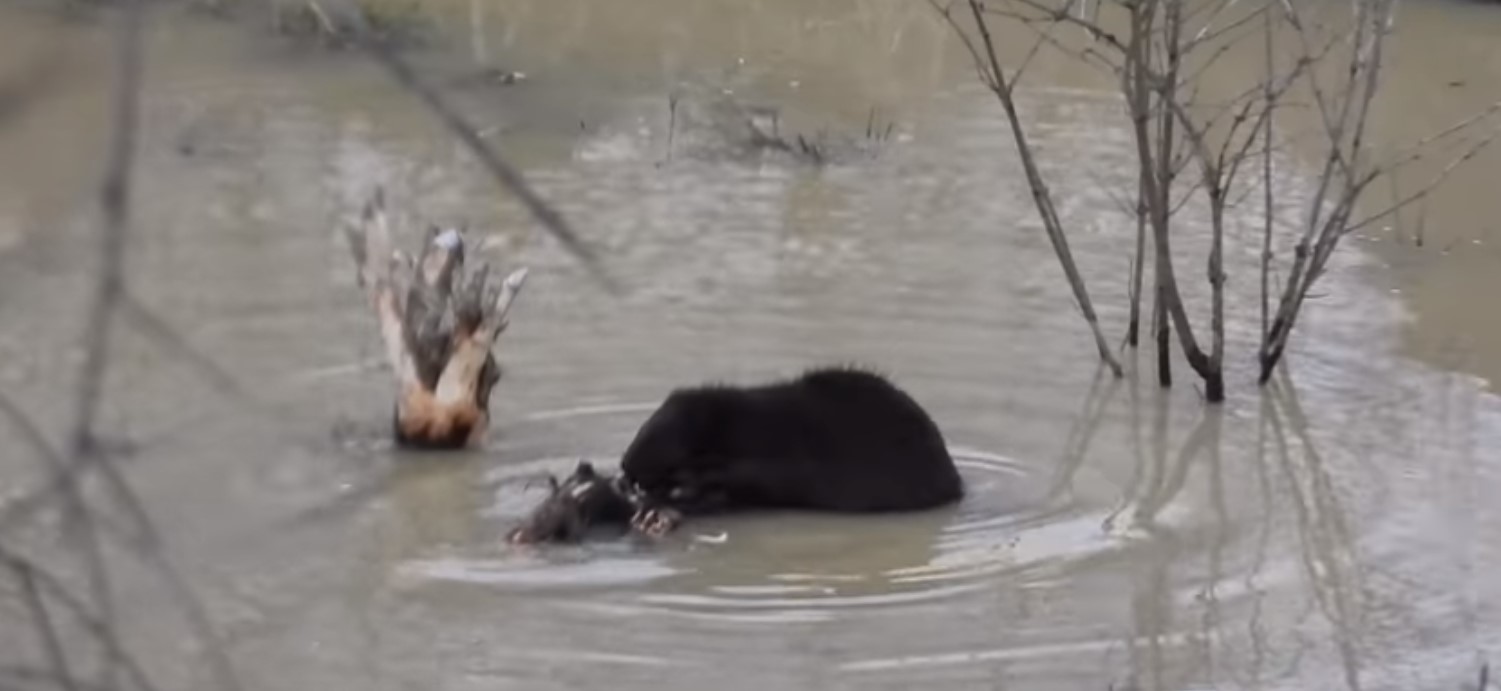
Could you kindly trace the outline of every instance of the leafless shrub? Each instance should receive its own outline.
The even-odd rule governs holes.
[[[1130,307],[1126,344],[1137,345],[1148,235],[1155,278],[1153,320],[1160,384],[1170,385],[1169,355],[1173,330],[1190,367],[1203,379],[1208,401],[1223,401],[1225,352],[1224,243],[1227,212],[1259,185],[1264,209],[1261,274],[1263,327],[1259,346],[1260,382],[1264,384],[1281,360],[1303,305],[1343,237],[1426,197],[1444,178],[1495,140],[1496,130],[1464,139],[1496,116],[1500,103],[1389,158],[1375,156],[1369,134],[1373,101],[1381,85],[1385,42],[1393,24],[1397,0],[1356,0],[1343,15],[1331,3],[1239,2],[1232,0],[1108,0],[1087,11],[1079,0],[930,1],[969,51],[981,79],[1001,100],[1037,208],[1105,362],[1114,367],[1080,276],[1069,255],[1066,236],[1012,97],[1029,64],[1045,46],[1099,68],[1118,82],[1137,157],[1137,239],[1128,291]],[[1273,309],[1271,297],[1277,215],[1273,183],[1277,112],[1292,107],[1294,96],[1309,100],[1317,120],[1314,135],[1298,139],[1299,148],[1320,150],[1320,170],[1298,229],[1289,269]],[[1205,274],[1210,290],[1209,344],[1206,351],[1185,308],[1172,247],[1176,213],[1193,200],[1208,211],[1211,238]],[[1359,217],[1372,183],[1456,140],[1463,140],[1436,178],[1382,210]],[[1215,68],[1222,57],[1260,38],[1263,57],[1262,75],[1226,87]],[[1001,24],[1034,34],[1033,46],[1013,69],[1006,70],[991,34]],[[1071,39],[1066,29],[1082,33],[1083,39]]]

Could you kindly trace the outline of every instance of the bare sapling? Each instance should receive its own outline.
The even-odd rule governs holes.
[[[1385,43],[1393,27],[1398,0],[1362,0],[1353,4],[1350,28],[1332,39],[1325,37],[1319,25],[1303,15],[1306,10],[1293,3],[1281,8],[1304,61],[1331,54],[1342,58],[1332,83],[1320,80],[1310,70],[1306,83],[1326,146],[1312,198],[1301,221],[1293,258],[1269,323],[1264,326],[1258,354],[1260,384],[1266,384],[1283,358],[1306,299],[1344,236],[1363,229],[1415,202],[1425,200],[1452,172],[1490,146],[1501,132],[1493,120],[1501,110],[1501,101],[1388,157],[1376,156],[1370,134],[1373,105],[1381,85],[1386,53]],[[1394,199],[1383,209],[1361,216],[1362,203],[1373,184],[1413,162],[1435,154],[1439,144],[1456,146],[1439,172],[1410,195]],[[1268,282],[1269,266],[1263,263],[1263,283]],[[1488,132],[1476,126],[1491,123]]]
[[[1017,79],[1042,46],[1101,69],[1118,82],[1136,154],[1136,251],[1128,284],[1129,315],[1125,344],[1135,348],[1139,342],[1142,295],[1154,295],[1152,318],[1159,384],[1170,387],[1172,334],[1188,365],[1201,378],[1208,402],[1223,401],[1226,352],[1225,237],[1237,204],[1256,190],[1247,183],[1259,182],[1262,194],[1260,383],[1264,384],[1280,361],[1305,300],[1342,237],[1427,196],[1450,172],[1494,141],[1497,132],[1470,140],[1431,182],[1382,211],[1359,217],[1361,197],[1375,180],[1427,155],[1439,140],[1452,141],[1501,111],[1501,104],[1421,141],[1400,155],[1379,161],[1371,152],[1369,125],[1397,0],[1355,0],[1344,22],[1334,8],[1270,0],[1250,4],[1227,0],[1108,0],[1083,13],[1077,0],[965,0],[974,28],[963,27],[938,0],[932,0],[975,61],[982,81],[1001,100],[1040,215],[1077,296],[1087,301],[1047,187],[1043,184],[1012,99]],[[1273,160],[1273,122],[1292,94],[1308,97],[1318,122],[1320,174],[1313,183],[1313,197],[1299,223],[1288,273],[1273,308],[1274,230],[1278,223]],[[1204,274],[1209,290],[1208,343],[1201,341],[1185,303],[1173,243],[1186,226],[1178,213],[1189,206],[1206,212],[1209,241]],[[1035,33],[1037,42],[1008,79],[991,35],[1001,21]],[[1230,84],[1215,67],[1222,57],[1259,38],[1263,73]],[[1155,280],[1149,291],[1143,287],[1148,237]],[[1082,29],[1082,41],[1064,40],[1059,28]],[[1283,35],[1294,47],[1277,48],[1275,41]],[[1321,71],[1338,73],[1331,83],[1320,79]],[[1099,338],[1092,308],[1085,315]]]
[[[1161,320],[1156,323],[1159,381],[1164,387],[1171,384],[1169,348],[1173,331],[1188,364],[1203,381],[1205,398],[1212,403],[1224,400],[1225,332],[1225,299],[1224,238],[1231,202],[1243,164],[1254,158],[1276,105],[1306,66],[1299,62],[1286,74],[1275,77],[1269,68],[1259,88],[1242,90],[1228,99],[1206,106],[1197,95],[1207,71],[1224,50],[1244,37],[1255,16],[1269,16],[1269,3],[1242,14],[1227,14],[1232,3],[1222,2],[1194,10],[1180,0],[1145,0],[1122,5],[1127,15],[1125,39],[1117,39],[1103,27],[1080,19],[1097,43],[1113,49],[1113,57],[1103,63],[1116,66],[1136,146],[1140,203],[1137,222],[1151,227],[1157,302]],[[1197,195],[1208,214],[1210,238],[1205,275],[1210,291],[1210,341],[1207,353],[1197,337],[1185,306],[1175,268],[1172,244],[1175,214]]]
[[[397,443],[418,448],[459,448],[477,443],[489,425],[489,395],[502,374],[492,351],[497,338],[507,329],[511,308],[527,277],[527,268],[518,268],[497,285],[491,284],[486,263],[466,272],[464,235],[457,229],[428,228],[421,254],[416,260],[394,248],[383,192],[378,189],[364,208],[357,223],[346,230],[358,272],[358,283],[367,293],[398,390],[393,429]]]

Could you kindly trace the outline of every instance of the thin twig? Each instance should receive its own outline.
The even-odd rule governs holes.
[[[1501,131],[1478,141],[1460,155],[1451,160],[1445,167],[1428,182],[1415,192],[1395,201],[1389,207],[1346,225],[1340,234],[1346,234],[1358,231],[1388,216],[1396,213],[1410,204],[1424,200],[1441,186],[1455,171],[1491,145],[1501,136]]]
[[[107,157],[105,174],[99,198],[104,224],[99,240],[100,263],[85,334],[86,353],[75,395],[77,409],[69,442],[70,456],[83,456],[91,449],[95,418],[102,399],[102,389],[107,369],[114,308],[124,288],[123,263],[128,230],[131,171],[135,149],[141,75],[141,0],[124,0],[113,112],[114,131]]]
[[[1274,69],[1274,41],[1271,11],[1263,13],[1264,27],[1264,100],[1262,170],[1262,180],[1264,211],[1264,223],[1262,243],[1260,281],[1260,310],[1262,339],[1266,338],[1269,327],[1269,299],[1270,293],[1269,276],[1272,257],[1272,247],[1274,216],[1273,182],[1272,173],[1273,119],[1274,105],[1271,84],[1271,79]]]
[[[62,580],[0,544],[0,563],[12,570],[27,569],[39,593],[49,597],[74,617],[104,650],[110,660],[124,670],[128,681],[140,691],[155,691],[156,687],[130,654],[123,648],[123,643],[108,624],[90,611],[90,607],[73,595]]]
[[[38,591],[34,576],[30,565],[25,563],[12,563],[12,568],[20,583],[22,593],[54,675],[61,686],[69,691],[78,691],[78,685],[74,679],[66,656],[51,617],[47,610],[45,602]]]
[[[100,239],[100,266],[86,330],[86,353],[76,393],[77,412],[69,439],[69,464],[73,464],[97,457],[97,465],[116,499],[131,516],[142,543],[139,547],[167,581],[200,639],[207,643],[210,661],[221,688],[239,689],[239,682],[201,604],[164,554],[164,548],[149,516],[121,472],[102,454],[95,441],[95,420],[102,400],[114,316],[124,295],[124,252],[130,224],[131,175],[137,137],[142,68],[141,47],[143,0],[127,0],[120,22],[120,50],[114,106],[114,129],[99,197],[103,220]],[[112,686],[107,678],[101,685]]]

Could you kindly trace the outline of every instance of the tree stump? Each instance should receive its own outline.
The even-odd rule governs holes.
[[[527,268],[516,269],[496,286],[489,278],[489,266],[481,263],[471,271],[465,267],[465,246],[462,230],[428,227],[418,259],[394,248],[382,190],[378,187],[354,224],[345,231],[358,272],[358,285],[367,292],[398,389],[393,422],[394,438],[399,445],[418,448],[455,449],[477,443],[489,425],[489,396],[502,374],[492,351],[495,341],[508,327],[508,313],[526,278]]]

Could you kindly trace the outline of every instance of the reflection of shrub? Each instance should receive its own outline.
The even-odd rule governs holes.
[[[780,107],[746,102],[734,94],[734,90],[720,85],[684,85],[668,95],[669,125],[669,158],[681,151],[691,157],[718,157],[741,158],[768,155],[787,157],[794,161],[818,166],[850,163],[876,156],[889,141],[895,128],[895,123],[881,120],[875,107],[870,108],[863,135],[858,132],[838,132],[823,128],[801,133],[784,131]]]
[[[273,26],[280,34],[296,37],[314,38],[343,44],[354,36],[360,26],[356,21],[319,0],[273,0]],[[420,0],[352,0],[364,15],[370,32],[379,40],[403,44],[418,41],[430,23]]]

